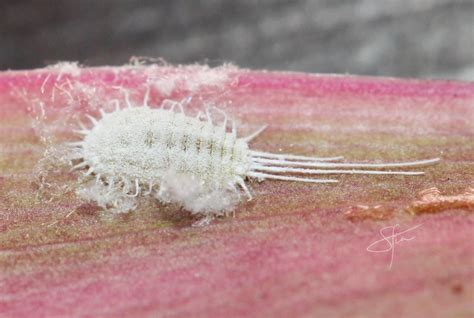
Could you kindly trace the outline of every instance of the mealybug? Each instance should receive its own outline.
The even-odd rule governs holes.
[[[260,181],[267,180],[278,180],[317,183],[334,183],[338,181],[330,178],[314,178],[315,175],[350,174],[395,175],[420,175],[424,172],[408,171],[392,171],[383,169],[409,168],[437,163],[439,158],[411,162],[370,164],[364,163],[340,163],[341,157],[327,157],[323,158],[284,154],[269,153],[250,149],[248,143],[261,132],[263,128],[251,135],[243,138],[237,136],[235,124],[229,129],[227,118],[223,112],[223,122],[218,125],[214,124],[208,112],[192,118],[184,113],[182,102],[165,101],[160,109],[149,108],[147,95],[142,106],[133,107],[126,95],[127,107],[122,109],[117,106],[115,111],[107,113],[101,111],[102,118],[98,119],[88,116],[94,126],[89,129],[83,126],[78,132],[84,136],[81,141],[70,143],[73,148],[74,169],[82,170],[89,180],[86,186],[77,191],[84,197],[97,202],[102,207],[122,212],[133,210],[139,197],[152,196],[163,202],[174,202],[195,213],[201,213],[205,215],[218,215],[231,208],[238,200],[242,191],[250,201],[253,197],[245,182],[246,178],[254,178]]]

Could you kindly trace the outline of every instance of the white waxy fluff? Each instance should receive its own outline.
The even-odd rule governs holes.
[[[239,200],[242,192],[251,200],[252,196],[245,183],[246,178],[254,178],[260,181],[267,179],[316,183],[334,183],[338,181],[331,178],[314,178],[313,175],[340,174],[367,174],[420,175],[424,172],[386,170],[434,164],[440,159],[433,159],[401,163],[368,164],[364,163],[339,163],[340,157],[317,158],[287,154],[276,154],[250,150],[248,143],[260,133],[262,129],[245,138],[238,138],[235,127],[227,129],[227,118],[219,125],[214,125],[209,115],[206,120],[184,114],[181,103],[169,101],[162,104],[172,107],[157,109],[150,108],[145,99],[144,106],[134,107],[128,102],[128,107],[108,113],[102,112],[102,117],[98,119],[88,116],[93,124],[91,129],[84,128],[78,132],[84,136],[81,141],[70,143],[79,161],[73,168],[82,171],[91,179],[76,192],[82,197],[96,203],[106,209],[118,212],[126,212],[135,209],[139,198],[146,197],[155,198],[164,203],[175,203],[192,212],[207,215],[218,215],[231,211]],[[174,112],[175,107],[182,111]]]

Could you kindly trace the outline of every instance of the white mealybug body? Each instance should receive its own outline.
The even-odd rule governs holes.
[[[110,178],[117,176],[134,182],[138,180],[139,186],[149,181],[158,185],[162,179],[170,170],[182,174],[192,176],[210,186],[221,188],[233,184],[244,182],[242,178],[249,169],[251,164],[248,144],[231,133],[225,132],[223,128],[217,128],[211,124],[182,114],[161,109],[153,109],[146,107],[136,107],[121,110],[105,115],[84,139],[83,146],[84,159],[96,174]]]
[[[94,126],[90,129],[84,128],[78,132],[84,136],[82,141],[70,143],[74,150],[73,159],[81,161],[75,165],[74,169],[83,170],[90,180],[78,193],[83,197],[97,202],[102,207],[122,212],[132,210],[136,205],[138,197],[151,195],[163,202],[177,203],[192,212],[207,215],[219,215],[235,205],[242,190],[250,200],[252,196],[245,183],[246,178],[255,178],[260,181],[268,179],[317,183],[334,183],[336,179],[304,177],[302,175],[339,174],[379,174],[420,175],[424,172],[380,170],[385,169],[426,165],[436,163],[438,159],[399,163],[368,164],[364,163],[337,163],[342,157],[319,158],[285,154],[276,154],[251,150],[247,144],[264,129],[244,138],[238,138],[234,124],[229,131],[225,114],[223,123],[215,126],[208,112],[206,120],[202,120],[200,115],[191,117],[184,114],[181,103],[168,101],[163,104],[171,104],[171,109],[156,109],[148,107],[146,99],[143,106],[132,107],[127,98],[128,107],[108,113],[102,112],[102,118],[98,119],[89,116]],[[182,111],[174,112],[175,105]]]

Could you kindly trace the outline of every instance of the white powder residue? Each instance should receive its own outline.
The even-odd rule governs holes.
[[[78,184],[79,186],[76,191],[76,195],[87,201],[95,202],[100,207],[113,213],[124,213],[132,211],[138,206],[138,199],[127,195],[122,192],[120,188],[109,188],[101,182],[98,182],[93,178]]]
[[[77,76],[80,74],[81,70],[80,66],[78,62],[69,62],[63,61],[65,62],[59,62],[55,64],[54,64],[47,67],[45,68],[49,70],[58,71],[61,77],[62,74],[67,74],[73,76]]]
[[[239,201],[239,193],[230,189],[221,189],[217,187],[214,189],[209,189],[204,183],[192,176],[177,173],[170,171],[163,176],[159,189],[154,196],[162,202],[176,202],[184,208],[194,214],[204,214],[223,215],[232,210]]]
[[[157,71],[152,68],[149,68],[150,79],[149,80],[152,86],[164,96],[170,96],[176,91],[185,91],[191,94],[196,93],[199,89],[216,88],[220,88],[230,83],[231,79],[231,73],[237,69],[234,65],[227,64],[219,67],[213,68],[206,65],[197,65],[181,66],[163,69],[163,75],[157,76],[153,74]]]

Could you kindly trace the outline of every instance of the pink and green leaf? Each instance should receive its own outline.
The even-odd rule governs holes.
[[[3,72],[0,79],[0,316],[15,317],[50,316],[244,316],[421,317],[470,316],[474,311],[474,193],[474,83],[408,80],[346,76],[249,71],[227,66],[215,69],[199,66],[177,67],[142,66],[83,68],[65,64],[59,67],[23,72]],[[60,191],[72,184],[69,170],[48,170],[39,164],[45,161],[47,147],[73,137],[70,121],[95,110],[112,99],[121,98],[119,86],[132,92],[132,99],[138,103],[151,83],[151,102],[157,106],[164,98],[179,99],[193,96],[193,108],[205,103],[214,103],[238,120],[239,131],[243,136],[264,124],[270,125],[250,146],[255,150],[322,156],[342,155],[350,161],[398,161],[442,157],[442,163],[425,169],[425,177],[340,175],[340,184],[318,185],[272,181],[250,182],[255,200],[239,204],[235,217],[219,218],[206,227],[191,227],[196,219],[174,207],[151,203],[130,214],[111,215],[77,198],[72,191]],[[407,233],[397,237],[406,241],[380,241],[378,254],[368,251],[369,246],[382,238],[380,232],[383,228]],[[429,190],[422,198],[417,193],[435,187],[440,191]],[[48,173],[47,182],[41,179],[43,171]]]

